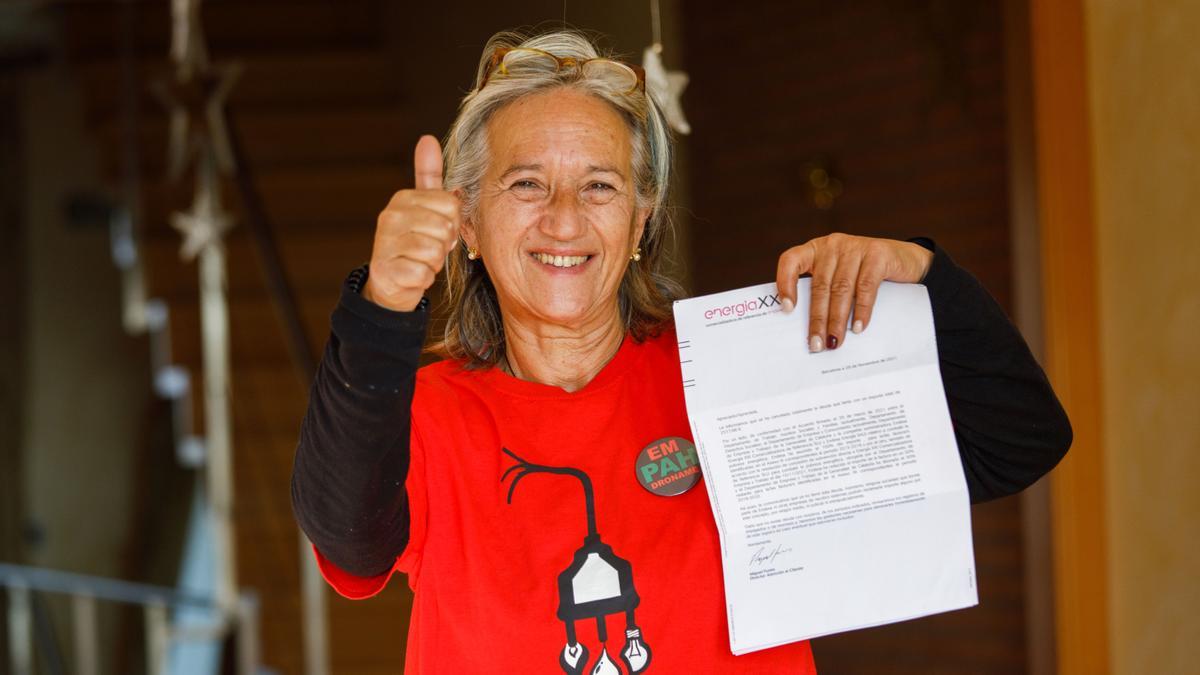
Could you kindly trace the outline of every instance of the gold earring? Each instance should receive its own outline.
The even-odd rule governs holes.
[[[630,258],[632,261],[636,262],[640,261],[642,256],[640,247],[636,247]]]
[[[467,252],[467,256],[468,260],[476,260],[480,258],[479,253],[477,249],[473,247],[469,247]]]

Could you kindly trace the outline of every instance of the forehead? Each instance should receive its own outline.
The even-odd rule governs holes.
[[[504,171],[508,166],[538,164],[544,166],[570,164],[589,166],[617,166],[624,172],[629,172],[631,157],[631,135],[621,116],[609,104],[590,94],[570,89],[557,89],[518,99],[496,112],[488,122],[489,172]]]

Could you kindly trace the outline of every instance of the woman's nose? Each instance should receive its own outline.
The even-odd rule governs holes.
[[[558,240],[567,241],[580,237],[586,229],[586,224],[583,207],[577,195],[569,190],[555,190],[551,195],[547,209],[541,221],[541,228],[544,234]]]

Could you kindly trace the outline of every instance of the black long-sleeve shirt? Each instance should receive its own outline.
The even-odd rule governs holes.
[[[414,312],[394,312],[360,297],[353,279],[347,281],[332,317],[332,331],[311,390],[308,410],[303,422],[292,475],[293,508],[301,528],[326,558],[347,572],[368,578],[386,572],[409,542],[409,510],[404,486],[409,466],[410,409],[414,393],[416,373],[428,319],[424,301]],[[1043,372],[1015,327],[980,283],[929,240],[913,240],[935,252],[925,280],[932,304],[941,376],[972,503],[1012,494],[1032,484],[1057,464],[1072,443],[1070,424]]]

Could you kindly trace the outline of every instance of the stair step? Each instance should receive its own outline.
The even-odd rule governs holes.
[[[276,237],[276,243],[292,292],[300,298],[312,292],[328,294],[337,292],[347,273],[368,259],[371,251],[373,227],[366,226],[354,228],[311,230]],[[177,232],[144,239],[142,249],[152,295],[169,300],[196,294],[198,287],[198,271],[195,263],[181,260],[179,254],[182,238]],[[232,296],[262,294],[266,292],[267,284],[252,238],[244,225],[234,229],[226,238],[227,270],[227,292]]]
[[[302,381],[289,362],[250,363],[234,359],[231,383],[235,444],[253,446],[263,453],[277,457],[290,463],[301,421],[307,406],[310,381]],[[191,355],[186,364],[192,379],[193,399],[198,402],[202,399],[204,376],[199,354]],[[204,434],[202,405],[196,405],[196,433]]]
[[[240,54],[276,50],[304,50],[375,45],[382,41],[385,9],[380,0],[254,0],[207,0],[201,6],[201,20],[209,54],[215,60]],[[122,34],[122,9],[118,2],[74,2],[60,4],[54,8],[61,20],[67,52],[74,61],[109,57],[116,53]],[[163,55],[169,50],[171,19],[170,2],[138,2],[134,4],[134,35],[139,52],[148,55]]]
[[[233,366],[237,371],[247,367],[276,369],[294,378],[291,358],[282,324],[270,299],[265,296],[229,297],[230,347]],[[179,299],[171,303],[171,321],[173,361],[186,365],[198,374],[202,360],[202,342],[198,300]],[[337,304],[338,293],[310,294],[299,301],[301,318],[308,340],[310,352],[319,360],[330,332],[330,316]],[[431,293],[431,297],[441,297],[436,287]],[[430,326],[430,335],[440,327]]]
[[[285,367],[291,364],[282,324],[270,300],[265,296],[232,297],[228,299],[230,330],[230,353],[235,369],[245,365]],[[198,298],[181,297],[170,301],[172,355],[175,362],[188,365],[197,373],[202,361],[202,342]],[[298,302],[302,321],[312,354],[319,355],[329,331],[329,316],[337,301],[337,292],[332,292],[324,295],[310,294]]]
[[[283,167],[317,165],[396,162],[408,161],[420,133],[408,120],[402,108],[393,104],[372,106],[306,109],[286,107],[252,108],[237,112],[231,119],[240,135],[249,165],[257,172]],[[142,117],[138,135],[139,159],[142,175],[164,175],[168,143],[168,114],[161,112]],[[94,135],[104,148],[115,150],[104,154],[103,172],[117,178],[121,173],[125,132],[119,117],[109,117],[94,129]]]
[[[333,229],[343,232],[373,232],[378,215],[396,191],[413,185],[411,167],[397,163],[338,166],[292,167],[256,171],[255,177],[265,208],[278,237],[284,237],[303,229]],[[144,182],[142,222],[146,236],[178,235],[169,225],[169,213],[189,207],[194,186],[190,181],[172,183],[163,177]],[[246,221],[232,182],[226,179],[221,190],[226,206],[243,226]]]
[[[236,368],[234,375],[234,395],[236,399],[235,421],[239,441],[269,449],[273,456],[287,460],[289,467],[302,418],[307,406],[310,382],[302,382],[288,364],[275,366],[258,364]]]
[[[281,336],[265,335],[263,330],[256,336],[244,326],[234,325],[231,337],[232,363],[232,392],[235,444],[239,446],[250,445],[280,461],[290,462],[302,419],[306,409],[311,381],[302,380],[289,358]],[[203,374],[197,316],[194,306],[181,308],[172,312],[174,361],[189,368],[192,378],[195,428],[203,433]],[[311,341],[315,356],[320,359],[328,334],[327,312],[319,326],[315,318],[310,324],[312,330],[320,329],[320,336]],[[269,307],[256,303],[249,311],[256,309],[266,314],[262,322],[267,323],[274,319]],[[423,354],[422,363],[428,363],[437,359],[432,355]],[[241,314],[237,312],[231,318],[236,323]]]
[[[402,90],[396,67],[388,62],[384,52],[359,48],[273,53],[249,54],[233,59],[242,65],[241,73],[227,100],[232,110],[241,111],[259,107],[288,107],[299,108],[382,105],[403,100]],[[118,58],[76,64],[75,68],[87,108],[87,118],[94,123],[121,114],[123,104],[123,66]],[[162,103],[150,92],[149,85],[170,72],[165,52],[161,56],[141,59],[137,66],[140,111],[143,119],[164,114]]]

